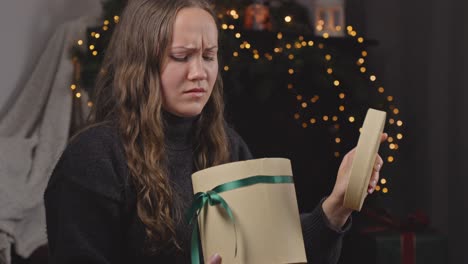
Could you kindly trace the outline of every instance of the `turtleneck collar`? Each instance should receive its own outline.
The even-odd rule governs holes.
[[[163,111],[163,119],[165,123],[165,134],[166,148],[174,150],[183,150],[192,148],[192,134],[195,122],[199,117],[199,115],[192,117],[180,117],[166,111]]]

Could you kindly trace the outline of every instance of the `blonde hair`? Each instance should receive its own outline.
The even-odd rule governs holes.
[[[209,4],[202,0],[131,0],[125,8],[108,47],[96,85],[96,100],[91,115],[92,124],[112,120],[116,120],[125,151],[128,167],[132,181],[137,191],[137,214],[146,227],[147,237],[154,250],[159,250],[164,244],[170,243],[180,248],[176,240],[175,224],[177,216],[171,213],[174,195],[169,183],[165,157],[164,130],[160,76],[161,67],[172,39],[173,26],[177,13],[184,7],[198,7],[207,11],[215,18]],[[212,94],[196,122],[194,135],[199,146],[194,146],[196,168],[201,169],[227,162],[229,157],[228,142],[224,124],[224,116],[223,87],[219,72]]]

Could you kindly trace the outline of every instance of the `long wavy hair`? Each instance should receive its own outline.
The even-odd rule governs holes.
[[[180,249],[176,236],[175,226],[177,218],[174,214],[174,194],[168,179],[164,140],[165,135],[162,104],[161,81],[161,71],[169,46],[172,42],[173,25],[178,11],[187,7],[197,7],[208,11],[216,21],[209,3],[202,0],[129,0],[110,41],[96,84],[95,104],[90,116],[91,125],[112,120],[116,121],[124,148],[132,181],[137,192],[137,212],[146,229],[147,240],[152,245],[151,249],[156,250],[161,249],[163,245],[173,244]],[[211,96],[195,124],[194,136],[196,140],[194,162],[197,169],[201,169],[227,162],[229,158],[228,143],[224,122],[224,113],[223,90],[221,77],[219,72]]]

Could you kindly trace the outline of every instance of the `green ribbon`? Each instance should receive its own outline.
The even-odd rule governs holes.
[[[199,249],[198,216],[203,208],[208,204],[211,206],[220,205],[227,213],[233,225],[235,236],[235,258],[237,255],[237,235],[234,217],[232,211],[227,203],[219,194],[220,193],[261,183],[272,184],[293,183],[293,176],[272,176],[258,175],[242,179],[233,181],[219,185],[212,189],[206,192],[199,192],[195,194],[193,202],[186,215],[189,225],[194,224],[191,242],[191,256],[192,264],[200,264]]]

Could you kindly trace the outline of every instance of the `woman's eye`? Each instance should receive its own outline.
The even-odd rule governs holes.
[[[208,61],[214,61],[215,59],[215,57],[213,56],[203,56],[204,59]]]
[[[176,61],[181,62],[187,61],[188,57],[189,56],[181,56],[171,55],[171,58]]]

